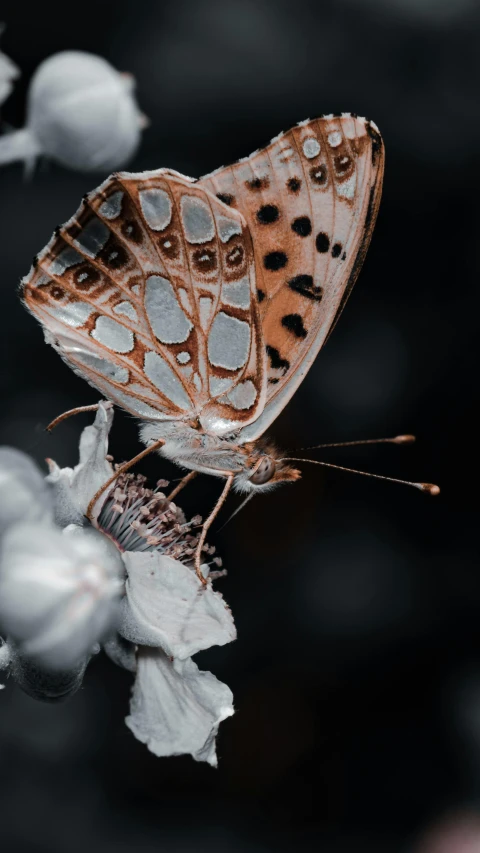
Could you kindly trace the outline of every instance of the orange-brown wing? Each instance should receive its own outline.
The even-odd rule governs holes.
[[[266,383],[265,362],[256,297],[253,252],[245,218],[189,179],[166,169],[148,173],[114,175],[86,198],[74,217],[57,231],[23,282],[23,298],[28,308],[43,325],[48,339],[64,360],[109,399],[141,418],[161,420],[198,418],[205,431],[221,434],[253,421],[264,407]]]
[[[200,184],[233,209],[240,211],[248,224],[254,245],[258,299],[268,363],[267,368],[268,387],[266,408],[256,422],[242,431],[242,441],[260,436],[286,404],[304,377],[336,321],[355,282],[370,241],[380,201],[384,164],[384,148],[378,129],[371,121],[348,114],[303,122],[275,139],[265,149],[201,179]]]

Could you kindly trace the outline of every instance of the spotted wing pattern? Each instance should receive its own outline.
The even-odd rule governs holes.
[[[242,430],[242,441],[260,436],[289,400],[310,367],[336,321],[354,284],[369,244],[379,206],[384,165],[384,148],[378,129],[371,121],[348,114],[305,121],[271,141],[270,145],[229,167],[222,168],[200,180],[202,186],[245,217],[254,245],[258,300],[267,357],[267,401],[265,409],[256,422]]]
[[[57,231],[23,282],[23,298],[29,310],[43,325],[48,339],[65,361],[111,400],[142,419],[198,420],[203,429],[219,435],[255,420],[264,407],[266,388],[266,363],[257,304],[253,254],[250,235],[243,216],[191,180],[167,169],[136,174],[118,173],[86,197],[74,217]]]

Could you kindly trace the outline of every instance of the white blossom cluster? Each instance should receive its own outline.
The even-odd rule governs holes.
[[[31,81],[28,92],[26,125],[23,129],[8,132],[0,136],[0,166],[15,161],[23,161],[30,173],[39,157],[46,157],[66,167],[81,171],[96,171],[108,173],[126,165],[138,148],[142,131],[149,122],[140,111],[134,95],[135,81],[131,74],[118,72],[104,58],[80,51],[62,51],[41,62]],[[0,52],[0,105],[8,96],[19,71],[10,59]]]
[[[26,692],[38,699],[53,701],[68,697],[81,685],[88,661],[102,647],[114,662],[136,674],[127,726],[157,756],[191,754],[194,759],[216,765],[215,739],[220,722],[233,713],[233,693],[210,672],[200,671],[192,658],[198,651],[231,642],[236,635],[232,614],[219,593],[199,581],[192,566],[192,523],[186,523],[182,512],[159,491],[151,492],[138,485],[144,478],[125,479],[122,489],[114,482],[95,503],[92,525],[84,518],[89,503],[114,472],[108,452],[108,437],[113,417],[113,404],[100,402],[93,424],[82,431],[79,450],[80,462],[75,468],[60,468],[50,460],[50,473],[45,479],[29,457],[11,448],[0,448],[0,630],[5,638],[0,650],[0,664]],[[207,577],[208,565],[201,567]]]

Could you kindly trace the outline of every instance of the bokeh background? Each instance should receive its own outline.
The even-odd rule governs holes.
[[[0,834],[2,850],[31,853],[204,853],[295,851],[335,853],[469,853],[480,850],[480,577],[475,559],[477,547],[476,483],[471,469],[477,449],[477,373],[473,366],[478,344],[480,81],[480,6],[473,0],[184,0],[23,4],[4,0],[0,16],[7,25],[1,47],[20,67],[23,75],[1,114],[8,125],[22,126],[28,81],[41,60],[64,48],[94,51],[137,78],[139,104],[152,121],[131,169],[168,166],[196,177],[248,153],[301,119],[329,112],[352,111],[373,118],[383,132],[387,153],[384,193],[376,230],[361,276],[332,338],[270,434],[285,448],[411,432],[419,437],[414,447],[312,452],[312,456],[395,476],[439,482],[443,494],[435,499],[406,488],[304,465],[304,480],[254,501],[223,530],[211,535],[230,573],[218,584],[236,615],[238,642],[197,657],[233,688],[238,713],[220,728],[218,771],[183,758],[157,760],[124,726],[132,678],[99,655],[91,664],[82,690],[62,706],[41,705],[10,685],[0,694]],[[63,365],[18,301],[17,283],[55,228],[105,176],[77,174],[45,163],[28,182],[19,164],[0,171],[1,443],[18,446],[40,461],[50,455],[63,465],[76,462],[79,432],[89,417],[73,418],[48,437],[43,427],[62,410],[96,401],[98,394]],[[130,458],[139,448],[134,419],[116,414],[111,449],[118,460]],[[183,493],[185,511],[206,513],[218,494],[218,483],[204,477]],[[142,470],[153,477],[178,477],[175,467],[151,458]]]

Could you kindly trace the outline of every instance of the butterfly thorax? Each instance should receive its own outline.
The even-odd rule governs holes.
[[[237,492],[247,493],[254,490],[267,491],[281,482],[290,482],[299,479],[301,473],[283,461],[277,448],[262,440],[240,445],[237,432],[225,437],[220,437],[204,433],[184,422],[174,421],[161,422],[146,422],[141,425],[140,432],[141,440],[147,445],[164,438],[165,443],[158,453],[183,468],[223,478],[234,473],[234,487]]]

